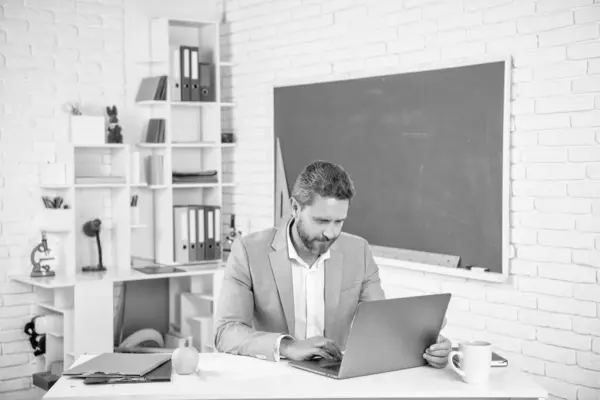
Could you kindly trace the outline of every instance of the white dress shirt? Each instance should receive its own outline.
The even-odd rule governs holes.
[[[324,266],[325,260],[330,258],[330,251],[328,251],[318,257],[316,261],[310,266],[298,255],[293,245],[288,224],[287,235],[288,251],[292,272],[294,298],[295,328],[293,334],[296,340],[303,340],[315,336],[324,336],[324,301],[325,281]]]
[[[303,340],[315,336],[324,336],[325,302],[325,276],[324,269],[325,260],[330,259],[330,251],[321,254],[313,264],[309,266],[297,253],[292,243],[290,231],[291,220],[286,229],[288,253],[291,265],[293,285],[294,311],[295,316],[293,338],[297,340]],[[281,335],[277,342],[275,352],[275,359],[280,360],[279,350],[281,339],[290,335]]]

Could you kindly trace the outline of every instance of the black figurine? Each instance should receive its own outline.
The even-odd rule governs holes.
[[[117,109],[115,105],[111,107],[107,107],[107,113],[109,118],[108,133],[108,138],[107,143],[116,143],[120,144],[123,143],[123,137],[121,133],[121,127],[119,124],[119,120],[117,114]]]

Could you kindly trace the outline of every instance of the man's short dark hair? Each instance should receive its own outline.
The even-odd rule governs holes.
[[[351,200],[355,194],[355,190],[354,185],[348,173],[339,165],[327,161],[317,160],[306,166],[296,180],[293,188],[292,195],[301,207],[312,205],[316,194],[322,197],[332,197],[341,200]]]

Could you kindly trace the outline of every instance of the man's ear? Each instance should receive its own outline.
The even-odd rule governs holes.
[[[290,199],[291,206],[291,210],[292,216],[297,217],[298,212],[300,208],[298,203],[297,200],[292,197]]]

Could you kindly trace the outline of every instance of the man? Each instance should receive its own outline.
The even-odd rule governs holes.
[[[215,347],[218,351],[277,361],[282,357],[295,360],[304,360],[319,356],[326,359],[339,359],[345,346],[354,312],[359,302],[385,298],[380,282],[378,271],[366,240],[354,235],[341,232],[355,190],[351,179],[342,167],[325,161],[317,161],[305,167],[295,183],[291,199],[292,217],[282,222],[279,227],[247,235],[234,242],[227,264],[216,312]],[[439,368],[446,367],[451,345],[442,335],[423,355],[430,365]]]

